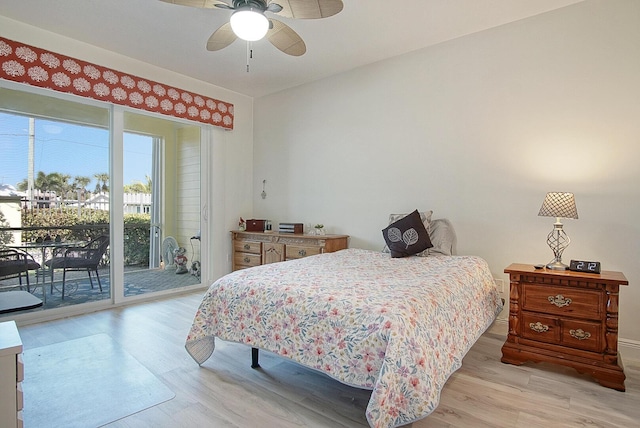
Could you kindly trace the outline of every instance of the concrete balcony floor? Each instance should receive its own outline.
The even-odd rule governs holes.
[[[30,310],[31,311],[39,311],[66,306],[75,305],[111,298],[111,281],[109,277],[109,268],[106,266],[98,270],[102,287],[101,293],[94,272],[92,275],[94,288],[92,289],[87,272],[67,272],[65,284],[64,300],[62,296],[62,271],[56,271],[54,276],[53,291],[51,287],[50,277],[47,273],[43,279],[41,275],[36,278],[36,271],[31,271],[29,275],[30,289],[31,293],[42,299],[43,290],[46,294],[46,301],[42,307]],[[176,274],[175,269],[150,269],[138,267],[125,267],[124,282],[125,297],[140,295],[159,291],[179,288],[199,284],[201,279],[189,273]],[[0,280],[0,292],[21,289],[17,278]],[[22,289],[27,290],[25,278],[22,278]]]

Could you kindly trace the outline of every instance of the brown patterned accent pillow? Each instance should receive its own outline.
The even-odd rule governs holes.
[[[405,257],[419,253],[433,246],[418,210],[416,210],[405,217],[392,223],[386,228],[381,231],[393,258]]]

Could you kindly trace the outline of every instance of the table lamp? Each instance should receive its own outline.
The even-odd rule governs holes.
[[[554,258],[546,267],[550,269],[559,270],[566,270],[568,266],[562,263],[562,253],[567,248],[570,243],[570,239],[563,229],[563,225],[559,219],[564,218],[579,219],[573,193],[565,192],[548,192],[540,209],[538,216],[556,217],[553,230],[547,235],[547,243],[554,253]]]

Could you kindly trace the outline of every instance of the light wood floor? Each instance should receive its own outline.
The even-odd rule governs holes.
[[[214,355],[200,368],[184,350],[184,341],[202,292],[169,299],[145,303],[19,328],[26,349],[100,333],[108,334],[177,394],[174,399],[110,424],[110,428],[125,427],[368,427],[364,414],[370,392],[345,386],[323,375],[267,353],[261,353],[261,370],[250,369],[250,349],[242,345],[218,342]],[[623,393],[599,386],[587,376],[578,374],[572,370],[546,364],[515,366],[500,363],[500,350],[504,337],[486,332],[467,355],[462,368],[450,378],[442,394],[440,405],[432,415],[412,424],[412,428],[447,427],[640,427],[640,364],[625,361],[627,391]],[[95,397],[97,405],[110,397]],[[82,379],[78,379],[78,387],[82,388]]]

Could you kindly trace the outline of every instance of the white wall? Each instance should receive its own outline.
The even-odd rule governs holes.
[[[323,222],[330,233],[351,234],[351,247],[382,249],[382,232],[389,213],[433,208],[435,217],[449,217],[457,228],[459,254],[478,254],[488,261],[496,278],[507,279],[502,270],[512,262],[546,263],[554,256],[545,241],[555,219],[536,216],[547,191],[575,192],[580,219],[565,221],[565,230],[573,240],[563,259],[600,260],[605,270],[623,271],[631,284],[621,291],[620,336],[628,346],[640,348],[640,171],[637,164],[640,159],[640,2],[636,0],[599,0],[586,2],[462,38],[259,99],[255,100],[253,198],[256,218],[307,223]],[[267,180],[267,199],[261,200],[262,180]]]
[[[253,100],[249,97],[157,67],[102,49],[0,16],[0,34],[4,37],[118,70],[218,99],[234,104],[235,121],[233,131],[223,131],[211,126],[205,133],[211,145],[209,162],[206,173],[212,180],[209,193],[217,199],[206,204],[206,214],[210,224],[208,228],[211,245],[210,262],[213,269],[209,278],[202,278],[205,282],[216,278],[228,272],[231,267],[229,256],[230,250],[230,238],[229,231],[237,226],[237,213],[251,213],[252,207],[251,192],[252,188],[253,114]]]
[[[200,243],[190,241],[192,237],[201,229],[201,205],[200,200],[201,188],[200,184],[202,163],[200,157],[200,129],[195,127],[188,127],[177,132],[177,139],[179,143],[176,148],[176,179],[177,189],[175,209],[178,220],[176,238],[179,245],[187,249],[189,267],[194,260],[201,260],[200,249]]]

